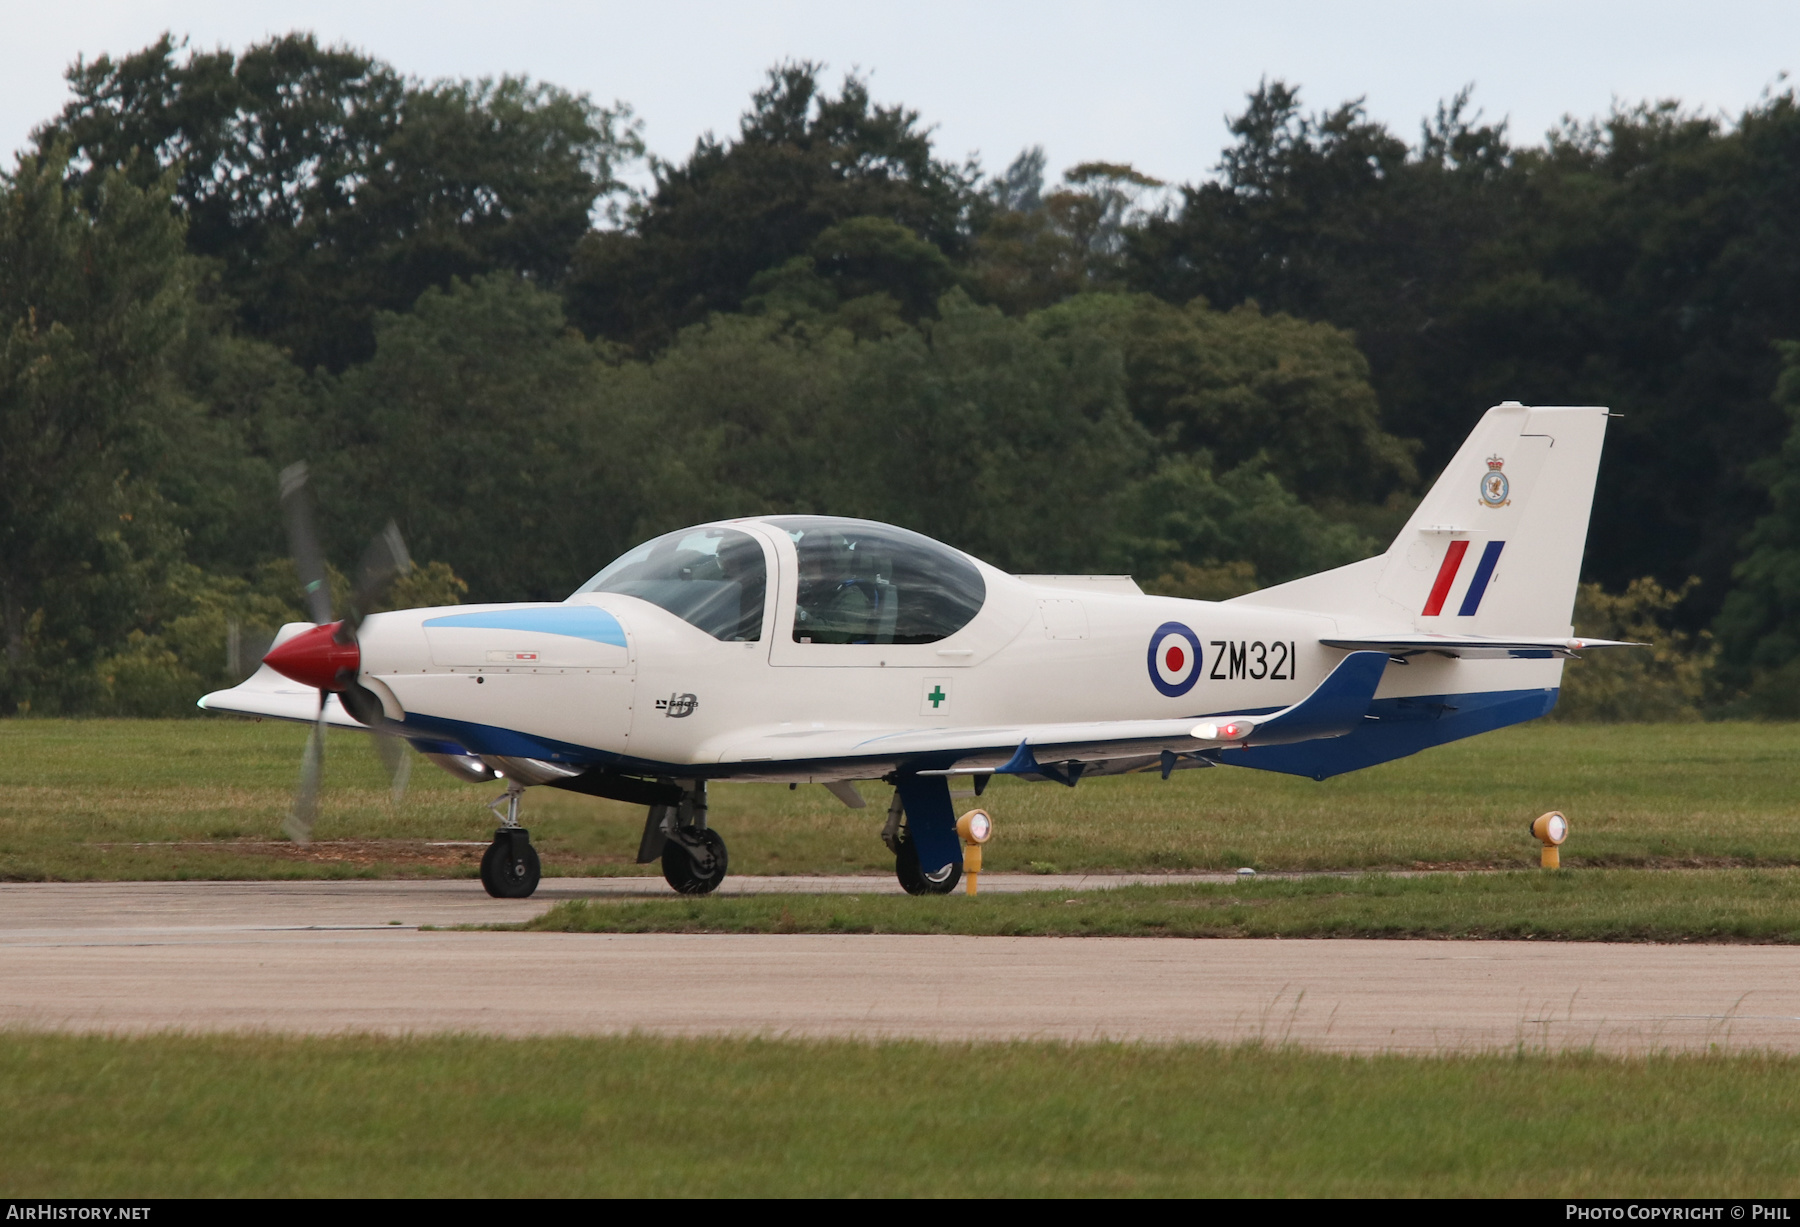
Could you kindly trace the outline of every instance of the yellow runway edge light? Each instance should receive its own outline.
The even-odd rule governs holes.
[[[969,897],[977,894],[978,879],[982,864],[982,846],[992,836],[992,819],[985,810],[976,809],[964,814],[957,820],[956,829],[964,848],[963,869]]]
[[[1547,870],[1560,868],[1559,845],[1566,839],[1568,832],[1568,823],[1562,812],[1552,811],[1539,816],[1530,826],[1530,833],[1543,844],[1539,865]]]

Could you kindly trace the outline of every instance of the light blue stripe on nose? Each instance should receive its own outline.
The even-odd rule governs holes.
[[[511,608],[442,616],[426,620],[423,625],[428,628],[489,629],[553,634],[584,639],[621,647],[627,646],[624,631],[618,620],[605,610],[585,605]]]

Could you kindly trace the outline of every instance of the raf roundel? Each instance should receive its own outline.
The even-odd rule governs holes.
[[[1178,622],[1168,622],[1157,628],[1150,640],[1147,662],[1151,682],[1160,693],[1168,697],[1179,697],[1189,692],[1200,677],[1202,656],[1200,640],[1190,628]]]

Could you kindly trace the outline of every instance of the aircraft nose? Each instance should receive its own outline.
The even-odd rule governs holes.
[[[360,651],[356,641],[339,642],[337,635],[344,625],[341,621],[313,627],[277,645],[262,659],[264,663],[291,680],[323,691],[344,691],[356,677],[360,669]]]

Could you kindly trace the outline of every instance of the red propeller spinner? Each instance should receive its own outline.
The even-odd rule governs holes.
[[[294,636],[275,647],[263,658],[263,662],[291,680],[324,691],[342,692],[355,680],[360,668],[360,650],[355,640],[340,642],[337,636],[344,623],[340,621],[317,626]]]

